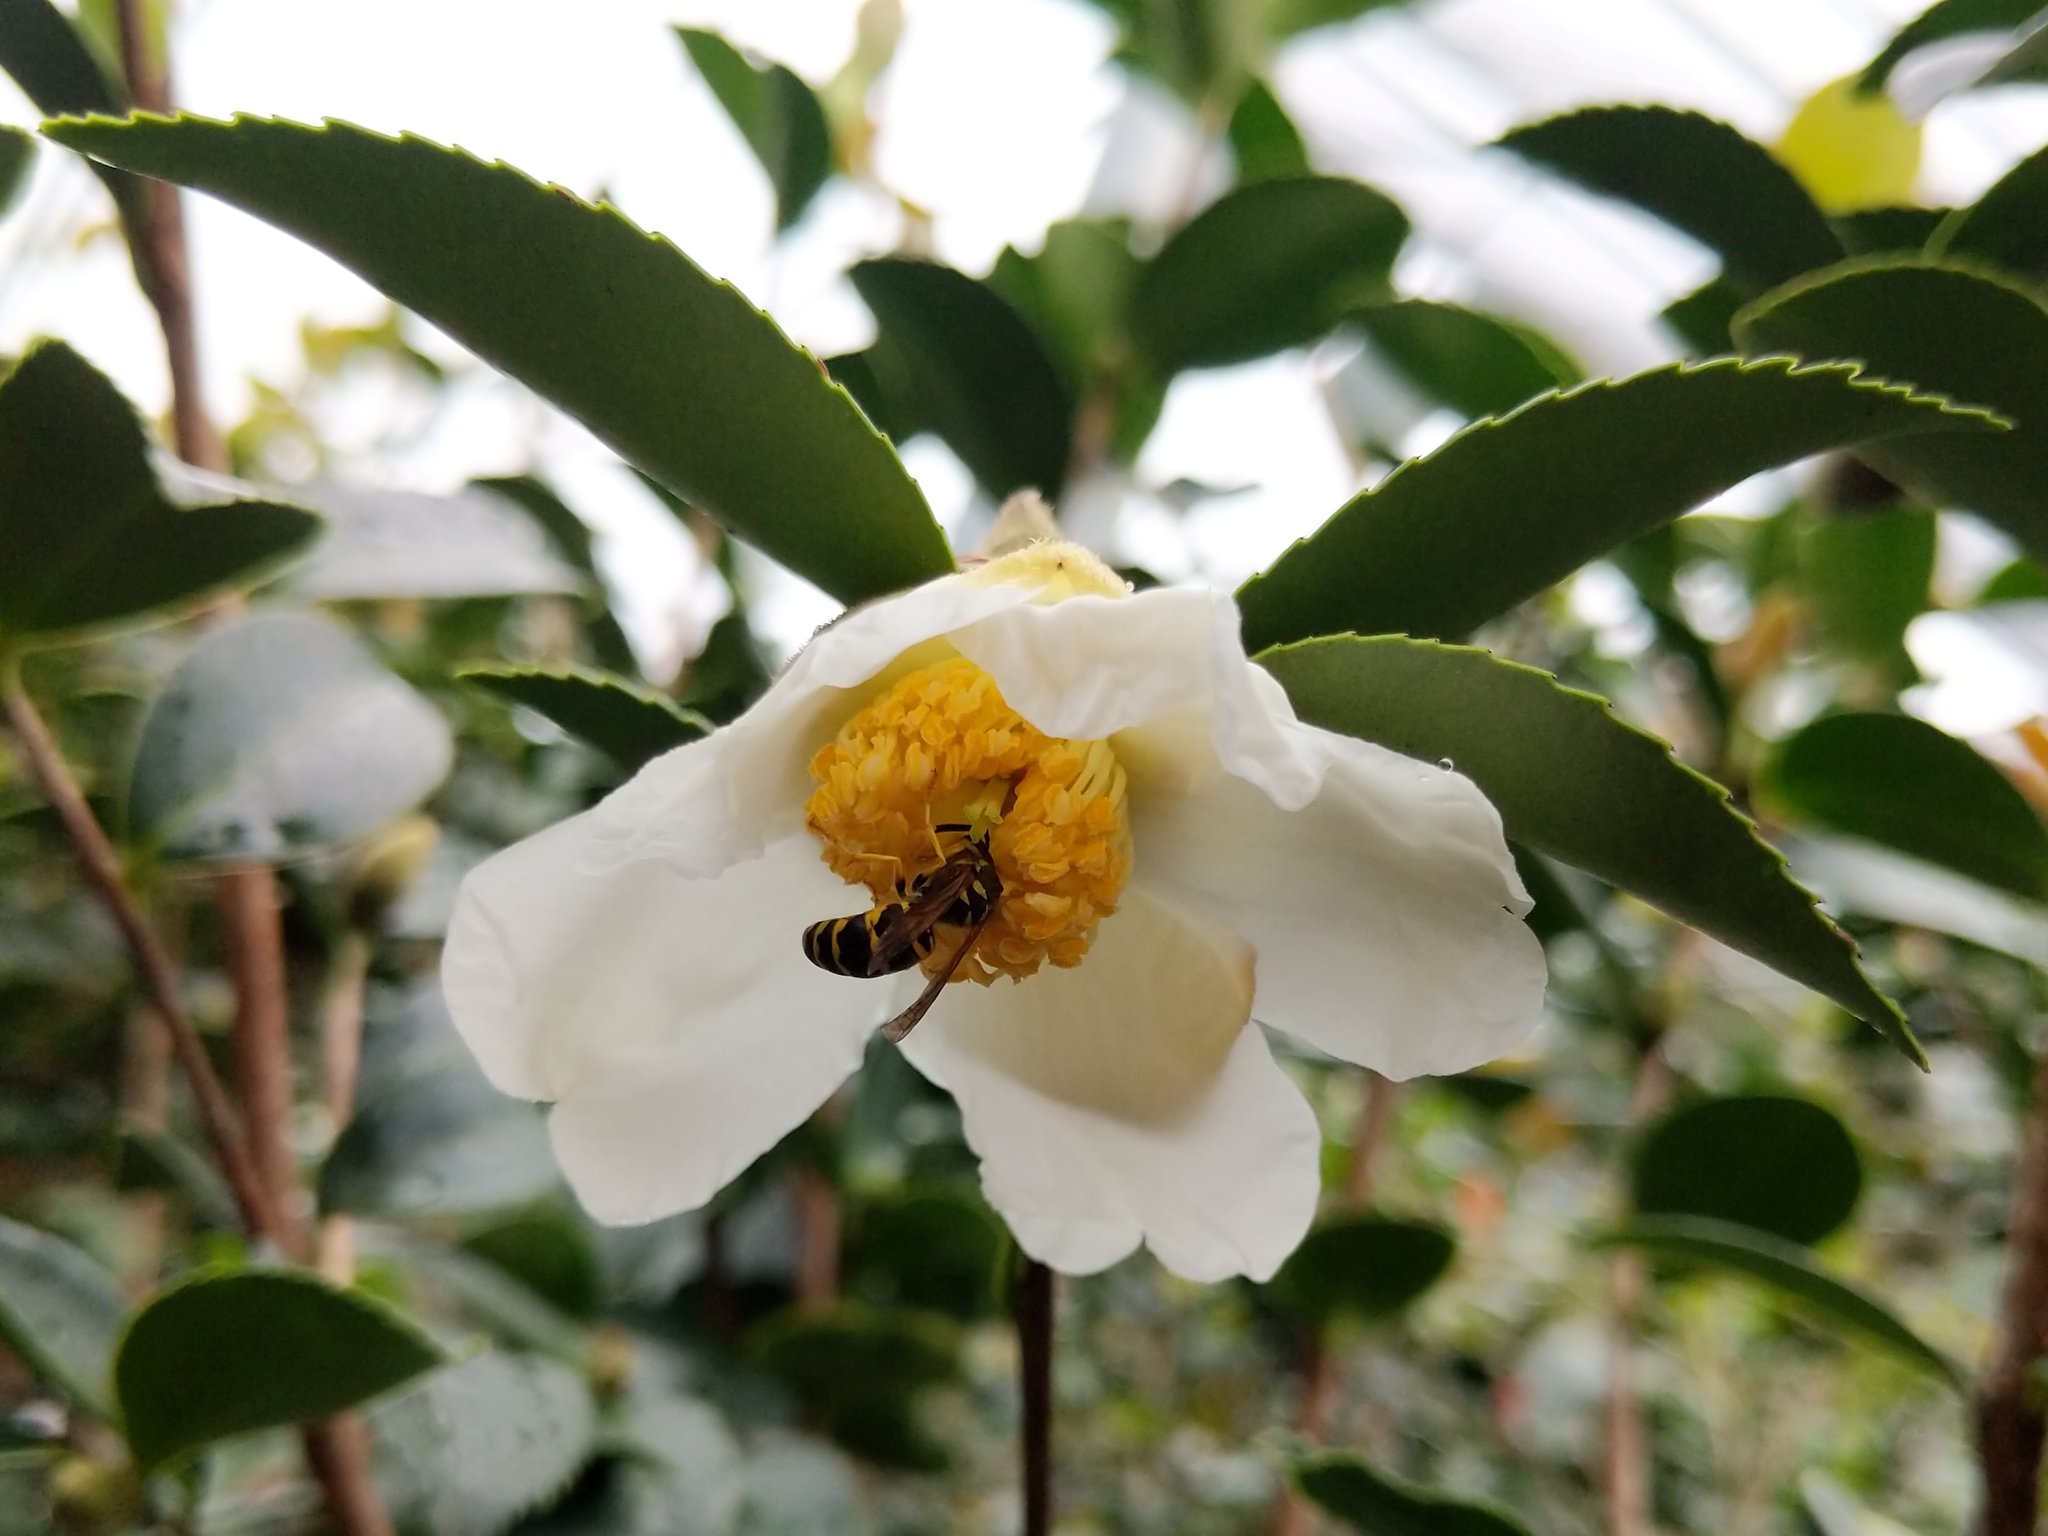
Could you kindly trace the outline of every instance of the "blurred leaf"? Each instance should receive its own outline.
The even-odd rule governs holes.
[[[1239,184],[1268,179],[1313,174],[1302,136],[1267,83],[1255,78],[1247,83],[1227,124],[1227,138],[1235,158]]]
[[[967,1320],[989,1316],[996,1302],[998,1265],[1007,1250],[1006,1231],[984,1201],[972,1191],[936,1185],[907,1189],[869,1202],[861,1212],[849,1270],[855,1287],[879,1303],[917,1308]]]
[[[1908,1528],[1857,1503],[1832,1479],[1817,1470],[1809,1470],[1799,1476],[1798,1487],[1803,1510],[1814,1526],[1817,1536],[1916,1536]]]
[[[743,1493],[739,1448],[718,1414],[709,1405],[689,1398],[643,1395],[630,1405],[622,1436],[628,1459],[622,1470],[623,1519],[605,1528],[608,1536],[728,1536]]]
[[[0,0],[0,69],[11,76],[36,109],[47,116],[98,113],[117,115],[129,109],[126,89],[96,57],[72,19],[48,0]],[[146,227],[147,212],[143,183],[133,175],[93,163],[92,168],[109,191],[131,233]]]
[[[696,69],[756,155],[775,190],[778,231],[793,226],[832,172],[832,147],[829,126],[817,96],[803,80],[781,64],[754,64],[716,32],[680,26],[675,29]]]
[[[618,676],[579,668],[504,667],[467,668],[456,675],[462,680],[539,713],[568,734],[605,753],[630,774],[656,756],[707,734],[711,723],[654,690]]]
[[[33,136],[22,130],[0,124],[0,216],[5,216],[32,178],[36,149]]]
[[[1271,34],[1279,40],[1316,27],[1343,23],[1373,11],[1404,4],[1407,0],[1265,0]]]
[[[465,1238],[463,1250],[496,1266],[568,1316],[581,1321],[594,1321],[605,1303],[605,1282],[597,1246],[586,1226],[559,1203],[511,1217]]]
[[[2003,895],[1979,883],[1859,841],[1824,837],[1787,839],[1800,866],[1834,911],[1955,936],[2025,961],[2038,968],[2048,968],[2048,909]]]
[[[205,1154],[172,1134],[127,1121],[118,1128],[119,1142],[115,1187],[124,1190],[156,1190],[176,1193],[188,1203],[195,1222],[222,1232],[239,1226],[239,1214],[227,1184]]]
[[[1488,1503],[1466,1501],[1392,1477],[1347,1454],[1327,1453],[1296,1462],[1290,1471],[1297,1486],[1316,1504],[1351,1528],[1371,1536],[1530,1536],[1529,1530],[1505,1510]]]
[[[1929,1373],[1960,1393],[1968,1391],[1968,1373],[1962,1366],[1928,1344],[1873,1298],[1818,1269],[1809,1251],[1778,1236],[1730,1222],[1687,1216],[1637,1218],[1600,1240],[1604,1246],[1631,1247],[1658,1256],[1704,1264],[1757,1281],[1836,1328],[1852,1334]]]
[[[454,755],[448,727],[432,705],[389,671],[354,635],[330,621],[303,613],[250,617],[209,632],[173,671],[144,719],[129,788],[129,836],[136,846],[165,859],[242,862],[286,859],[368,834],[417,805],[446,776]]]
[[[2048,599],[2048,571],[2044,571],[2040,563],[2023,556],[2010,562],[1993,574],[1972,598],[1972,604],[1978,606],[2020,601],[2036,601]]]
[[[638,660],[611,607],[610,588],[598,566],[592,529],[548,485],[530,475],[479,478],[471,483],[474,488],[504,497],[520,506],[541,527],[562,557],[587,577],[592,596],[586,627],[594,656],[601,668],[627,677],[638,674]]]
[[[1853,1211],[1862,1190],[1862,1167],[1855,1145],[1839,1119],[1819,1104],[1787,1096],[1763,1095],[1710,1099],[1683,1106],[1665,1115],[1643,1135],[1632,1156],[1632,1189],[1636,1211],[1643,1216],[1695,1216],[1735,1223],[1798,1243],[1814,1243],[1838,1229]]]
[[[1865,92],[1880,90],[1888,83],[1892,70],[1908,55],[1930,44],[1974,32],[2004,32],[2023,26],[2041,10],[2041,0],[1938,0],[1897,33],[1864,70],[1856,83]]]
[[[1340,509],[1239,590],[1248,650],[1317,634],[1399,632],[1441,638],[1461,635],[1540,592],[1600,553],[1667,522],[1758,471],[1829,448],[1900,432],[1990,429],[1987,417],[1859,374],[1851,364],[1799,368],[1786,359],[1672,366],[1534,401],[1505,418],[1469,426],[1425,458],[1408,462]]]
[[[1986,262],[2031,281],[2048,280],[2048,150],[2041,150],[2019,161],[1970,206],[1949,212],[1925,243],[1929,256]]]
[[[1813,518],[1801,526],[1798,547],[1800,586],[1823,638],[1832,647],[1852,657],[1882,666],[1892,680],[1903,684],[1917,676],[1902,641],[1908,624],[1927,607],[1936,554],[1936,518],[1924,509],[1905,507],[1875,513]]]
[[[112,1362],[126,1307],[115,1279],[83,1251],[53,1234],[0,1217],[0,1339],[23,1360],[37,1377],[95,1418],[112,1423]]]
[[[899,354],[918,418],[948,443],[991,494],[999,498],[1017,489],[1035,488],[1055,498],[1064,480],[1071,448],[1073,408],[1060,374],[1023,318],[989,286],[933,262],[893,257],[859,262],[849,272],[855,287],[878,321],[882,345]]]
[[[63,122],[45,131],[68,146],[212,193],[309,241],[575,417],[610,446],[761,549],[845,602],[859,601],[951,570],[951,554],[914,481],[846,396],[746,298],[610,208],[415,138],[390,139],[339,123],[321,128],[244,117],[231,124],[187,119]]]
[[[1325,1222],[1314,1228],[1270,1282],[1270,1294],[1277,1304],[1310,1329],[1323,1328],[1339,1317],[1376,1321],[1408,1307],[1441,1278],[1452,1262],[1456,1246],[1450,1234],[1437,1226],[1373,1216],[1351,1216]]]
[[[1405,300],[1366,308],[1351,317],[1381,353],[1414,383],[1470,420],[1506,414],[1536,396],[1578,382],[1584,374],[1542,337],[1499,319],[1453,305],[1422,300]]]
[[[916,1397],[923,1389],[956,1379],[960,1370],[961,1335],[948,1318],[906,1310],[887,1311],[844,1301],[825,1311],[777,1313],[755,1332],[755,1349],[764,1366],[783,1380],[817,1414],[839,1445],[879,1465],[928,1470],[943,1466],[944,1457],[916,1420]]]
[[[1381,194],[1352,180],[1310,176],[1267,180],[1229,191],[1181,229],[1139,273],[1130,319],[1137,346],[1162,373],[1240,362],[1317,340],[1356,307],[1387,298],[1390,268],[1411,227],[1400,209]]]
[[[406,1318],[358,1292],[339,1289],[306,1272],[252,1269],[203,1271],[159,1293],[131,1320],[116,1357],[115,1382],[130,1448],[144,1471],[215,1440],[257,1429],[326,1417],[377,1395],[443,1363],[442,1352]]]
[[[1907,120],[1887,95],[1860,93],[1854,75],[1824,85],[1799,107],[1776,147],[1777,158],[1794,174],[1821,208],[1831,215],[1898,205],[1910,199],[1920,165],[1922,132],[1919,123]]]
[[[1769,294],[1742,312],[1735,329],[1745,350],[1861,358],[1870,371],[1987,406],[2012,421],[2012,430],[1973,441],[1920,437],[1910,441],[1874,443],[1860,452],[1877,470],[1941,508],[1960,507],[1979,512],[2037,555],[2048,554],[2048,382],[2032,359],[2048,353],[2048,308],[2017,283],[1946,264],[1868,258],[1846,263]]]
[[[1926,246],[1945,219],[1953,216],[1953,210],[1913,206],[1895,206],[1864,209],[1836,216],[1831,222],[1850,255],[1918,253]]]
[[[591,1334],[493,1261],[393,1227],[366,1223],[358,1229],[363,1255],[386,1257],[402,1269],[410,1294],[420,1296],[433,1313],[450,1313],[467,1326],[483,1329],[507,1346],[542,1352],[574,1365],[586,1365],[593,1347]]]
[[[1689,356],[1709,356],[1727,353],[1731,348],[1731,331],[1734,318],[1745,301],[1743,293],[1724,277],[1718,276],[1696,290],[1674,301],[1663,310],[1660,316],[1687,345]]]
[[[1759,776],[1758,792],[1764,802],[1787,818],[1873,842],[2037,902],[2048,898],[2048,833],[2019,789],[1975,749],[1919,719],[1904,715],[1845,713],[1821,717],[1782,743]]]
[[[1258,662],[1279,679],[1303,720],[1419,758],[1418,772],[1447,758],[1482,789],[1500,812],[1508,837],[1605,880],[1820,992],[1883,1032],[1916,1062],[1922,1055],[1897,1008],[1875,990],[1857,966],[1854,946],[1816,907],[1720,786],[1674,761],[1666,744],[1618,719],[1604,699],[1564,688],[1547,673],[1498,659],[1483,651],[1388,636],[1309,641],[1259,655]]]
[[[293,488],[294,499],[327,518],[327,534],[288,581],[294,593],[319,601],[416,597],[433,599],[534,594],[582,594],[586,589],[585,574],[561,558],[527,516],[488,491],[472,489],[443,496],[317,483]]]
[[[435,1372],[413,1389],[376,1407],[369,1416],[379,1449],[380,1487],[390,1512],[402,1528],[430,1531],[436,1536],[496,1536],[523,1514],[546,1505],[569,1485],[589,1457],[596,1433],[596,1410],[582,1373],[554,1360],[494,1350]]]
[[[860,1483],[855,1469],[842,1455],[819,1443],[794,1442],[766,1447],[750,1456],[745,1468],[745,1495],[736,1529],[739,1536],[860,1536],[873,1528],[862,1512]]]
[[[530,1105],[499,1093],[469,1063],[399,1082],[362,1103],[330,1152],[318,1183],[322,1211],[372,1215],[421,1215],[501,1209],[523,1203],[558,1188],[559,1176],[540,1117]]]
[[[252,581],[301,549],[320,527],[316,518],[295,508],[253,501],[181,511],[167,501],[151,470],[145,439],[132,409],[108,380],[69,347],[53,340],[36,346],[0,383],[0,651],[87,635],[169,610],[189,607],[231,585]]]
[[[900,355],[883,356],[872,346],[859,352],[843,354],[824,360],[830,378],[846,390],[875,427],[894,443],[904,442],[927,427],[911,403],[909,382],[902,376],[904,365]]]
[[[1513,130],[1498,141],[1501,146],[1597,193],[1632,203],[1696,239],[1723,258],[1723,277],[1746,294],[1753,294],[1843,257],[1843,249],[1821,212],[1791,172],[1764,149],[1727,124],[1699,114],[1659,106],[1587,108]]]
[[[1241,0],[1097,0],[1126,23],[1122,61],[1142,67],[1178,91],[1191,104],[1232,100],[1257,63],[1267,39],[1258,6]]]

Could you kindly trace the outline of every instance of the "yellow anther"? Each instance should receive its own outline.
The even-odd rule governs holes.
[[[986,838],[1003,886],[1003,899],[956,975],[986,984],[998,975],[1029,976],[1044,964],[1072,967],[1085,955],[1100,920],[1114,912],[1132,861],[1123,770],[1107,742],[1049,738],[1013,712],[985,671],[957,657],[903,676],[853,717],[811,762],[816,788],[807,805],[807,824],[821,842],[826,863],[844,878],[868,885],[878,903],[896,898],[900,882],[936,868],[966,838]],[[925,965],[935,974],[954,946],[942,942]],[[935,828],[963,826],[970,830],[935,833]]]

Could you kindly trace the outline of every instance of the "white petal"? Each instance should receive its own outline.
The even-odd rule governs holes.
[[[811,787],[807,764],[816,750],[890,679],[940,658],[933,642],[992,614],[1030,602],[1033,593],[1025,587],[954,575],[850,611],[814,637],[745,714],[709,737],[656,758],[600,804],[590,857],[602,864],[643,857],[663,857],[685,873],[706,874],[759,849],[763,840],[796,831]]]
[[[587,854],[592,819],[586,812],[494,856],[465,880],[443,954],[443,984],[455,1025],[494,1083],[509,1094],[557,1102],[551,1122],[555,1146],[572,1185],[595,1216],[613,1222],[643,1221],[698,1205],[809,1115],[857,1067],[887,990],[817,970],[800,953],[801,931],[812,920],[860,908],[867,898],[828,873],[807,835],[781,841],[713,878],[687,879],[661,861],[642,861],[595,873]]]
[[[1289,729],[1312,737],[1329,764],[1319,795],[1301,810],[1284,810],[1256,785],[1226,773],[1179,794],[1133,795],[1134,883],[1244,938],[1256,952],[1259,979],[1256,1015],[1331,1054],[1399,1077],[1464,1071],[1513,1050],[1540,1019],[1545,973],[1541,946],[1519,917],[1530,908],[1491,804],[1464,775],[1298,723]]]
[[[1244,948],[1135,893],[1104,925],[1080,967],[1043,971],[1022,983],[951,987],[902,1046],[912,1063],[957,1098],[969,1144],[982,1160],[983,1189],[1028,1254],[1068,1274],[1094,1273],[1130,1253],[1143,1239],[1167,1268],[1192,1280],[1269,1276],[1306,1233],[1318,1197],[1320,1140],[1313,1112],[1271,1055],[1261,1030],[1246,1023],[1253,979]]]

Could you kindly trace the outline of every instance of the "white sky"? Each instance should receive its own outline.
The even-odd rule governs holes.
[[[1425,0],[1301,40],[1278,60],[1276,82],[1322,169],[1371,180],[1404,204],[1419,229],[1398,275],[1408,291],[1525,316],[1555,333],[1595,371],[1628,372],[1672,355],[1651,317],[1712,272],[1710,257],[1652,222],[1546,182],[1509,158],[1473,150],[1511,125],[1579,104],[1653,99],[1702,108],[1769,143],[1806,93],[1862,64],[1920,0]],[[178,91],[188,109],[216,116],[241,111],[416,131],[614,202],[771,309],[795,338],[825,354],[863,343],[872,327],[840,273],[850,260],[894,246],[899,218],[888,199],[849,185],[832,188],[778,248],[766,181],[669,34],[672,22],[714,26],[822,84],[849,51],[857,0],[598,0],[188,0],[177,42]],[[876,97],[878,170],[893,188],[932,210],[938,255],[979,274],[1007,241],[1035,249],[1046,223],[1076,211],[1155,203],[1186,185],[1197,152],[1180,109],[1107,65],[1111,26],[1080,0],[905,0],[905,43]],[[1178,523],[1134,487],[1088,487],[1089,523],[1167,575],[1235,580],[1307,530],[1356,489],[1357,476],[1328,423],[1321,386],[1343,357],[1329,351],[1182,377],[1140,465],[1140,481],[1253,486]],[[682,534],[581,430],[502,386],[466,385],[445,431],[361,471],[383,483],[431,491],[537,463],[605,534],[604,554],[643,652],[668,662],[707,622],[707,585]],[[78,233],[106,216],[98,184],[61,151],[46,151],[27,203],[0,226],[0,352],[45,332],[65,335],[152,411],[166,396],[156,333],[112,239],[76,248]],[[200,198],[188,200],[210,403],[224,421],[243,414],[252,376],[286,382],[298,372],[300,317],[345,324],[375,318],[382,300],[331,262],[247,217]],[[2048,135],[2048,92],[2000,91],[1939,107],[1929,122],[1923,200],[1965,200]],[[905,455],[949,527],[979,515],[969,480],[947,451],[926,440]],[[764,570],[756,608],[783,641],[796,640],[830,611],[821,597]],[[0,80],[0,119],[30,125],[35,113]]]

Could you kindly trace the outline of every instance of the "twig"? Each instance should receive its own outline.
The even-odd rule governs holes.
[[[115,923],[130,954],[145,993],[190,1084],[205,1135],[226,1178],[244,1225],[253,1233],[274,1238],[280,1227],[261,1176],[243,1141],[234,1110],[182,1002],[177,976],[162,944],[126,886],[117,854],[91,811],[69,767],[16,674],[11,671],[0,683],[8,721],[34,774],[73,847],[89,887]]]
[[[1979,1456],[1985,1491],[1982,1536],[2034,1536],[2038,1511],[2044,1435],[2047,1431],[2036,1373],[2048,1355],[2048,1048],[2036,1057],[2015,1180],[2008,1234],[2011,1265],[1990,1358],[1979,1391],[1977,1410]]]
[[[1035,1260],[1024,1260],[1014,1303],[1019,1342],[1019,1373],[1021,1409],[1023,1536],[1047,1536],[1051,1528],[1052,1482],[1051,1435],[1051,1364],[1055,1321],[1054,1282],[1051,1270]]]
[[[794,1171],[790,1184],[798,1226],[796,1305],[801,1311],[816,1311],[830,1306],[838,1295],[842,1216],[838,1192],[825,1174],[812,1167],[801,1167]]]

